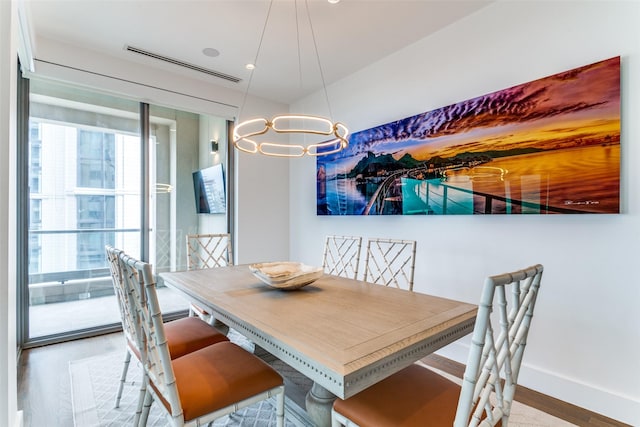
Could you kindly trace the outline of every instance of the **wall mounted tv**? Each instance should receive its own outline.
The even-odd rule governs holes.
[[[224,175],[222,165],[220,164],[194,172],[193,177],[196,208],[197,213],[210,214],[214,214],[225,213],[226,209],[226,201]]]

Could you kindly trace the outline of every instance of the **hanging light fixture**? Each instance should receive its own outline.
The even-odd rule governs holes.
[[[235,124],[233,132],[233,143],[236,149],[248,153],[279,157],[301,157],[305,155],[320,156],[339,152],[348,146],[348,128],[343,124],[321,116],[302,114],[283,114],[268,118],[261,117],[245,120]],[[244,107],[258,59],[271,12],[274,0],[270,0],[268,11],[254,62],[247,65],[251,73],[238,115],[239,119]],[[330,116],[332,115],[322,68],[319,56],[313,27],[309,13],[308,0],[304,0],[305,9],[309,23],[310,30],[325,97]],[[300,39],[297,6],[298,0],[294,0],[297,34],[299,71],[301,74]],[[290,142],[290,135],[299,135],[305,140],[304,144]],[[285,141],[274,139],[280,135],[288,136]],[[336,0],[330,0],[329,3],[336,3]],[[312,142],[306,142],[308,137]]]

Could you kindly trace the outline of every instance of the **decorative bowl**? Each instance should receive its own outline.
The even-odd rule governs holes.
[[[314,282],[324,274],[323,267],[318,267],[310,266],[297,262],[273,262],[267,263],[250,264],[249,269],[254,275],[270,287],[286,290],[298,289]]]

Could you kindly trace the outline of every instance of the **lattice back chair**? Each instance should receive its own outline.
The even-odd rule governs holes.
[[[522,270],[489,277],[485,280],[471,342],[471,346],[461,386],[418,364],[414,364],[387,378],[349,399],[335,401],[332,413],[333,426],[390,426],[399,427],[428,425],[432,427],[449,426],[459,427],[508,425],[510,413],[525,348],[543,272],[543,266],[538,264]]]
[[[330,235],[326,237],[324,249],[323,262],[323,266],[325,273],[353,279],[357,279],[360,260],[361,246],[362,238],[354,236],[346,236]]]
[[[219,267],[229,265],[233,265],[231,238],[229,233],[221,233],[217,234],[190,234],[186,235],[188,270]]]
[[[107,244],[106,249],[107,260],[110,267],[114,289],[121,316],[124,338],[125,336],[126,347],[124,364],[116,397],[115,407],[119,407],[132,354],[137,360],[141,359],[140,350],[137,342],[135,325],[138,321],[136,312],[131,308],[130,295],[131,286],[127,286],[127,278],[123,274],[119,258],[124,256],[124,252]],[[169,350],[172,358],[178,358],[188,353],[219,342],[228,341],[227,337],[209,325],[196,318],[182,318],[166,323],[165,328]],[[141,390],[138,405],[138,414],[142,407],[144,396],[144,390]]]
[[[139,420],[141,425],[146,425],[150,407],[154,400],[167,415],[173,426],[200,426],[251,404],[276,396],[276,418],[278,427],[284,426],[284,379],[272,368],[264,362],[235,344],[227,341],[208,346],[172,360],[170,354],[156,291],[156,284],[149,264],[121,254],[119,259],[132,304],[137,316],[136,335],[141,352],[141,359],[145,374],[143,385],[146,391],[143,410]]]
[[[415,263],[416,241],[410,240],[400,240],[376,238],[368,240],[365,264],[364,281],[391,286],[412,291],[413,287]]]
[[[186,236],[187,258],[187,268],[190,270],[228,266],[233,264],[231,238],[229,233],[220,233],[216,234],[189,234]],[[199,317],[210,324],[222,329],[226,327],[221,323],[217,322],[215,318],[204,308],[194,304],[190,304],[190,315]]]

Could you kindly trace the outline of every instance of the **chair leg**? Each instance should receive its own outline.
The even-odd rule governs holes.
[[[217,319],[215,317],[213,314],[208,314],[205,319],[202,319],[206,322],[212,326],[217,327],[215,326],[221,325],[225,325]]]
[[[148,381],[148,377],[145,372],[143,375],[143,379],[141,383],[141,387],[139,393],[139,397],[133,424],[135,426],[146,425],[146,419],[144,420],[144,424],[141,424],[141,417],[143,409],[143,405],[146,400]]]
[[[278,394],[277,397],[276,416],[277,416],[277,427],[284,427],[284,408],[285,396],[284,389],[282,389],[281,393]]]
[[[193,310],[193,306],[190,306],[189,308],[189,312],[188,316],[191,317],[196,317],[198,316],[194,309]]]
[[[146,394],[144,398],[144,405],[142,411],[141,417],[138,425],[141,427],[146,427],[151,406],[153,402],[153,398],[152,394],[148,391],[146,391]]]
[[[119,408],[121,398],[128,371],[129,363],[130,365],[131,354],[127,348],[126,353],[123,369],[121,376],[119,387],[117,393],[116,399],[115,408]]]

